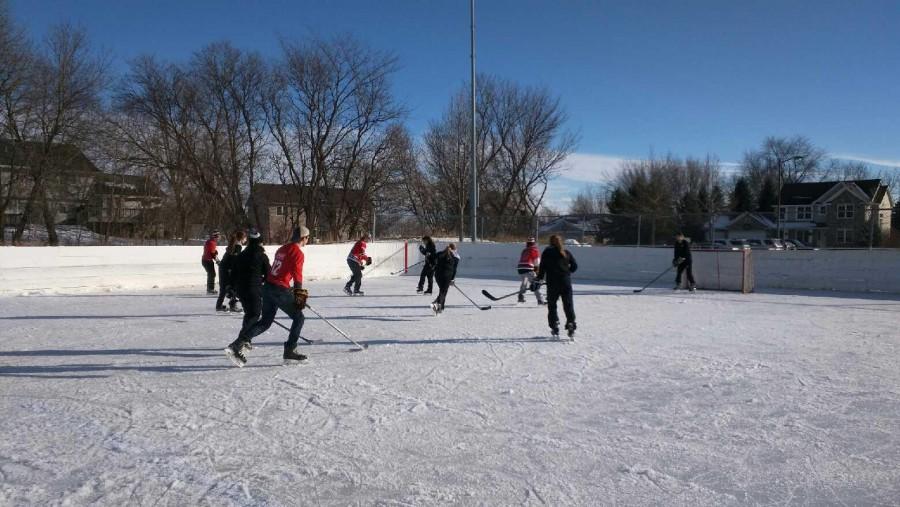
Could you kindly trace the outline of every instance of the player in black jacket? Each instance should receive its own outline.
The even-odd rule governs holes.
[[[262,287],[266,276],[270,268],[270,263],[263,247],[259,232],[251,230],[248,235],[248,245],[234,260],[232,267],[232,282],[244,311],[243,323],[239,339],[260,319],[262,307]]]
[[[557,301],[561,298],[566,320],[565,328],[569,337],[573,339],[576,326],[571,279],[570,275],[576,271],[578,266],[572,254],[564,248],[561,238],[553,234],[549,239],[550,245],[542,252],[537,279],[545,281],[547,286],[548,322],[553,336],[558,337],[559,333],[559,320],[557,310]]]
[[[678,290],[681,286],[682,274],[686,271],[690,292],[696,291],[696,286],[692,271],[692,258],[690,246],[690,242],[685,237],[683,233],[679,232],[675,236],[676,241],[674,247],[673,266],[677,266],[676,283],[674,290]]]
[[[424,256],[424,261],[417,289],[417,293],[423,293],[424,284],[427,278],[428,283],[428,287],[424,294],[432,294],[434,275],[437,253],[435,243],[429,235],[422,238],[423,244],[419,246],[420,253]]]
[[[226,311],[237,312],[241,311],[237,304],[237,295],[232,280],[233,265],[242,248],[242,244],[246,241],[246,232],[239,230],[232,233],[229,239],[228,247],[219,264],[219,295],[216,304],[216,310],[222,312]],[[223,303],[226,296],[229,300],[229,304],[227,310]]]
[[[432,310],[437,314],[441,313],[444,309],[446,296],[450,285],[454,283],[459,259],[455,243],[450,243],[447,248],[436,256],[435,276],[439,289],[439,294],[431,306]]]

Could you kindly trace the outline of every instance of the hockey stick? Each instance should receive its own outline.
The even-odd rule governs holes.
[[[498,297],[496,297],[492,295],[486,290],[482,290],[481,292],[484,296],[493,301],[499,301],[510,297],[518,294],[520,290],[517,290],[509,294]]]
[[[308,309],[345,338],[352,343],[357,346],[359,350],[364,350],[368,348],[368,344],[361,344],[357,342],[327,319],[317,312],[317,311],[307,304],[306,307]]]
[[[395,256],[399,253],[404,251],[405,247],[399,249],[381,261],[370,268],[366,267],[366,271],[364,272],[362,276],[365,276],[373,271],[389,260]]]
[[[425,260],[422,260],[406,267],[400,270],[390,273],[390,275],[394,276],[404,272],[411,268],[415,267],[416,266],[425,262]]]
[[[302,336],[298,338],[309,344],[321,343],[324,340],[318,339],[312,340]],[[272,321],[276,324],[287,331],[290,332],[290,328],[281,323],[276,320],[277,321]]]
[[[499,301],[510,297],[519,294],[520,291],[518,290],[509,294],[498,297],[492,295],[486,290],[482,290],[482,294],[489,299],[493,301]],[[544,285],[544,282],[535,282],[538,286]]]
[[[633,290],[634,293],[638,293],[642,292],[651,285],[663,276],[674,268],[674,266],[670,266],[665,270],[644,286],[642,288]]]
[[[482,306],[478,304],[462,291],[455,283],[451,283],[451,285],[455,288],[470,302],[475,306],[481,310],[490,310],[492,306],[488,305],[486,306]]]

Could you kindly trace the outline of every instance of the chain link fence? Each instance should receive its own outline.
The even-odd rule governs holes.
[[[666,214],[650,213],[624,214],[578,214],[501,217],[483,215],[479,217],[478,240],[494,242],[520,242],[532,236],[542,241],[555,233],[573,244],[636,246],[668,246],[673,244],[676,233],[682,232],[699,248],[720,249],[871,248],[900,247],[900,223],[893,209],[854,204],[818,208],[808,207],[787,208],[780,218],[776,213],[753,212],[735,212]],[[419,216],[402,214],[378,214],[372,231],[377,239],[411,239],[427,235],[449,241],[469,240],[469,219],[456,217],[429,220]]]

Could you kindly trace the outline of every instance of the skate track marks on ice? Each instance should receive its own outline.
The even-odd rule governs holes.
[[[4,298],[0,304],[0,428],[7,437],[0,444],[0,505],[344,505],[348,504],[637,505],[827,504],[890,505],[900,496],[900,375],[895,365],[900,349],[900,300],[848,295],[677,293],[653,289],[635,296],[629,287],[577,285],[578,340],[572,344],[548,341],[545,309],[504,300],[483,313],[452,291],[444,315],[433,317],[427,296],[415,296],[413,277],[365,280],[365,298],[340,297],[341,282],[312,282],[310,286],[317,309],[370,349],[349,354],[352,345],[310,314],[303,334],[326,342],[301,347],[311,360],[303,366],[279,366],[284,330],[275,326],[257,339],[246,368],[235,369],[220,350],[237,335],[241,317],[213,313],[214,299],[187,292],[171,292]],[[480,289],[503,294],[515,289],[512,281],[459,279],[459,287],[481,302]]]

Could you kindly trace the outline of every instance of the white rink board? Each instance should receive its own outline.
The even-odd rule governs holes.
[[[201,264],[202,246],[83,246],[79,247],[0,247],[0,294],[65,293],[120,290],[134,290],[204,286],[206,276]],[[305,255],[304,276],[307,280],[335,279],[350,276],[346,260],[353,243],[310,245],[304,248]],[[364,276],[385,276],[404,267],[404,242],[377,242],[369,245],[367,252],[373,257],[373,270]],[[266,250],[271,261],[279,245],[267,245]],[[224,245],[219,245],[220,257],[224,252]]]

